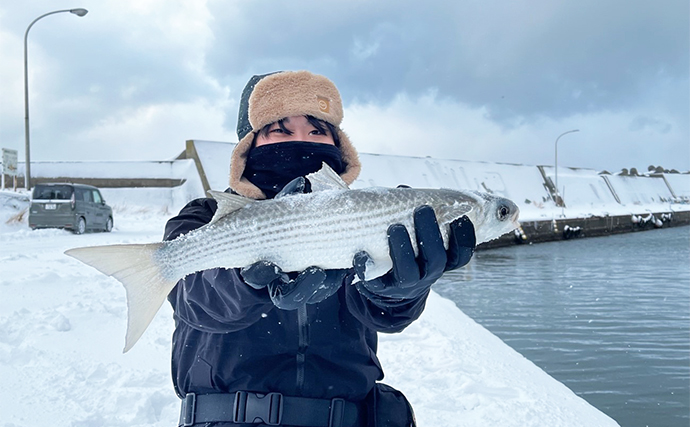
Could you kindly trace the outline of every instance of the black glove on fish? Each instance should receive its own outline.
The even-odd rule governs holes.
[[[431,286],[446,271],[462,267],[469,263],[476,247],[476,238],[473,224],[465,215],[450,224],[449,247],[447,251],[444,246],[434,211],[430,206],[421,206],[414,211],[415,234],[418,247],[418,255],[416,259],[407,229],[402,224],[392,224],[388,230],[389,251],[393,262],[393,268],[383,276],[364,282],[366,264],[370,258],[366,252],[360,252],[354,256],[353,265],[356,273],[360,280],[356,285],[360,293],[381,304],[394,303],[406,299],[414,299],[427,292]]]
[[[335,293],[339,289],[348,273],[348,269],[336,270],[325,270],[318,267],[310,267],[298,273],[286,273],[277,265],[268,261],[259,261],[241,269],[240,274],[247,284],[256,289],[262,289],[268,287],[270,297],[276,307],[286,310],[294,310],[306,304],[313,304],[321,302]],[[279,198],[293,194],[306,193],[310,192],[310,182],[303,177],[298,177],[288,183],[275,197]]]
[[[298,273],[286,274],[275,264],[268,261],[259,261],[239,270],[243,280],[250,286],[256,289],[268,288],[270,298],[276,307],[286,310],[294,310],[306,304],[313,304],[321,302],[335,293],[339,289],[348,273],[348,269],[336,270],[325,270],[318,267],[310,267]]]

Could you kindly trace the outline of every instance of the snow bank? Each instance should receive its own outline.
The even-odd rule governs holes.
[[[520,220],[526,222],[564,218],[584,218],[595,216],[645,214],[652,212],[671,212],[681,210],[690,210],[690,174],[656,174],[652,176],[633,176],[601,175],[593,169],[558,167],[558,185],[566,208],[556,206],[547,185],[547,180],[555,185],[555,169],[551,166],[540,166],[442,159],[360,153],[363,171],[351,187],[360,188],[375,186],[392,187],[403,184],[419,188],[449,188],[490,192],[513,200],[520,209]],[[235,144],[229,143],[195,140],[190,142],[194,147],[212,189],[224,190],[228,184],[229,160]],[[675,198],[670,188],[678,188]]]
[[[404,184],[419,188],[449,188],[490,192],[513,200],[521,210],[520,221],[527,222],[571,218],[586,218],[594,216],[633,215],[690,210],[690,174],[653,174],[649,176],[626,176],[601,174],[591,169],[558,167],[558,186],[566,207],[555,206],[550,190],[555,184],[555,169],[551,166],[539,166],[372,154],[361,153],[362,173],[351,187],[356,188],[376,186],[393,187]],[[202,175],[212,190],[224,190],[228,187],[229,164],[234,143],[191,140],[187,142],[187,159],[156,162],[38,162],[32,168],[35,177],[61,177],[121,179],[125,178],[186,180],[180,187],[151,189],[105,189],[106,198],[111,204],[147,206],[175,212],[191,199],[205,196]],[[18,169],[24,170],[21,161]],[[202,174],[196,169],[201,166]]]
[[[170,343],[173,326],[171,309],[165,304],[137,345],[128,354],[122,354],[126,324],[125,292],[120,283],[62,254],[67,248],[89,245],[159,241],[167,216],[158,209],[124,206],[116,211],[116,224],[112,233],[91,233],[79,236],[60,230],[29,230],[24,221],[15,221],[0,228],[0,263],[4,267],[0,279],[0,334],[0,410],[4,426],[172,426],[177,424],[179,401],[174,394],[169,371]],[[466,316],[451,302],[432,292],[425,312],[419,320],[400,334],[381,336],[380,355],[386,374],[386,382],[403,390],[414,404],[419,426],[520,426],[617,426],[615,422],[576,395]],[[26,196],[0,192],[0,217],[13,217],[28,205]]]
[[[560,194],[563,199],[570,210],[580,210],[575,215],[585,215],[590,212],[606,210],[608,206],[614,206],[619,204],[605,180],[595,171],[590,169],[558,168],[558,185]],[[555,171],[553,167],[543,167],[546,176],[555,184]]]
[[[151,178],[174,177],[175,162],[171,161],[52,161],[32,162],[31,167],[32,178],[41,177],[60,177],[91,178],[95,177],[104,178]],[[24,171],[24,162],[18,162],[18,169],[21,175]]]
[[[537,167],[527,167],[520,165],[410,157],[361,154],[360,158],[363,164],[361,176],[353,183],[353,188],[360,188],[374,186],[394,187],[402,183],[417,188],[448,188],[489,192],[513,200],[519,207],[523,218],[537,216],[551,198],[543,185],[543,180]]]
[[[208,141],[204,141],[194,140],[192,143],[200,162],[201,163],[211,190],[223,191],[228,187],[229,181],[229,168],[232,151],[236,144]]]
[[[611,185],[621,204],[635,206],[659,204],[667,204],[672,202],[674,197],[664,179],[659,177],[641,176],[606,175],[602,177]]]
[[[178,212],[188,202],[204,195],[204,191],[202,183],[193,160],[189,159],[184,159],[170,162],[170,167],[165,169],[166,175],[147,175],[149,163],[136,164],[136,170],[126,172],[126,178],[164,178],[185,180],[183,184],[175,187],[155,188],[148,187],[142,188],[100,188],[108,204],[116,208],[130,209],[134,206],[144,207],[170,214]],[[117,178],[117,172],[113,169],[124,168],[125,163],[119,165],[113,164],[104,174],[110,176],[90,175],[99,177]],[[158,162],[149,162],[153,165]]]
[[[181,159],[172,161],[136,161],[40,162],[32,163],[32,178],[57,178],[69,181],[70,178],[83,179],[95,179],[116,181],[121,180],[140,180],[182,182],[182,185],[161,187],[111,187],[112,184],[100,186],[100,190],[108,204],[114,207],[130,208],[134,206],[158,210],[168,213],[178,212],[187,202],[205,195],[204,190],[200,177],[193,159]],[[19,163],[19,169],[23,174],[24,168],[23,163]]]
[[[8,229],[13,231],[16,227],[25,225],[30,199],[28,192],[24,191],[14,191],[0,190],[0,233]]]
[[[677,174],[662,174],[663,178],[667,181],[670,187],[673,191],[675,197],[684,201],[687,203],[690,203],[690,180],[686,174],[681,175]]]

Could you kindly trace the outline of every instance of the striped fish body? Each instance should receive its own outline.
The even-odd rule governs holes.
[[[466,214],[475,227],[478,243],[494,239],[516,227],[517,207],[509,201],[486,194],[442,189],[370,188],[360,190],[329,190],[306,194],[293,195],[271,200],[251,202],[239,209],[228,213],[221,212],[219,220],[167,243],[158,250],[156,257],[170,279],[181,278],[190,273],[217,267],[234,268],[246,266],[260,260],[272,261],[286,271],[300,271],[313,265],[326,269],[350,268],[355,253],[366,250],[374,263],[367,270],[367,280],[388,272],[392,265],[388,249],[387,230],[391,224],[403,224],[408,230],[415,249],[413,218],[414,209],[427,204],[435,210],[441,233],[447,248],[449,223]],[[222,210],[225,193],[214,193]],[[500,210],[504,211],[502,220]]]
[[[351,268],[356,252],[366,251],[371,258],[366,270],[366,280],[383,275],[392,267],[388,246],[387,231],[392,223],[406,226],[416,252],[413,213],[419,206],[428,205],[434,209],[446,248],[450,222],[466,215],[474,225],[478,244],[496,238],[518,227],[518,207],[509,200],[484,193],[442,189],[378,188],[350,190],[328,166],[308,176],[313,193],[290,195],[270,200],[257,201],[227,193],[211,192],[218,203],[218,210],[210,223],[170,241],[144,244],[98,246],[70,249],[67,254],[120,281],[126,288],[128,309],[128,324],[124,352],[128,351],[139,339],[177,282],[189,274],[214,268],[240,268],[261,260],[273,262],[286,272],[297,271],[313,266],[329,269]]]

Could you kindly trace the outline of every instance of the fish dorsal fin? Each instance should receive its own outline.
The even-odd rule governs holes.
[[[341,178],[329,165],[323,162],[322,167],[319,171],[310,174],[306,176],[311,184],[311,189],[314,193],[316,191],[335,190],[345,190],[349,189],[348,185]]]
[[[284,186],[282,190],[273,198],[278,199],[288,196],[297,194],[301,194],[305,193],[306,185],[307,185],[305,177],[297,177]]]
[[[446,224],[450,223],[468,213],[473,209],[472,205],[468,203],[455,203],[455,204],[443,206],[437,209],[437,219],[440,224]]]
[[[218,208],[209,224],[215,223],[216,222],[223,217],[242,208],[248,204],[254,201],[253,199],[229,193],[210,190],[207,192],[218,202]]]

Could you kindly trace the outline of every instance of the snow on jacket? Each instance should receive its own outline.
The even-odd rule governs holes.
[[[336,397],[357,401],[364,399],[377,381],[383,379],[383,372],[377,357],[377,332],[393,333],[401,331],[422,314],[428,293],[414,299],[392,303],[370,301],[352,285],[353,273],[349,274],[336,294],[318,304],[309,304],[295,311],[280,310],[273,305],[266,289],[256,290],[244,283],[237,269],[212,269],[192,274],[179,281],[168,297],[174,311],[175,327],[172,350],[172,377],[177,394],[182,398],[188,393],[224,393],[242,390],[264,393],[279,392],[285,395],[329,399]],[[166,224],[165,241],[205,225],[210,221],[217,207],[214,199],[198,199],[191,202]]]

